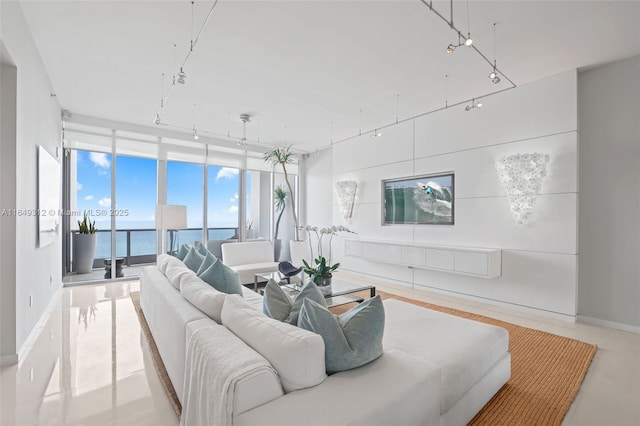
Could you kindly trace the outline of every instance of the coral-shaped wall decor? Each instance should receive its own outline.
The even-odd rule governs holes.
[[[345,180],[341,181],[336,181],[335,186],[337,194],[338,203],[342,212],[343,216],[345,220],[349,220],[352,215],[355,198],[357,187],[357,182],[350,180]]]
[[[496,161],[496,168],[500,179],[506,190],[512,215],[518,226],[524,226],[526,225],[535,205],[537,194],[541,187],[543,178],[546,176],[546,168],[550,160],[550,155],[541,153],[525,153],[506,156]]]

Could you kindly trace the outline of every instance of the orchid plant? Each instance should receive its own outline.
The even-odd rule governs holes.
[[[319,228],[315,226],[306,225],[299,228],[299,229],[307,232],[307,239],[309,243],[310,253],[313,260],[313,265],[310,265],[307,261],[303,259],[304,271],[316,285],[327,285],[327,283],[332,277],[332,273],[341,265],[338,263],[331,265],[332,251],[332,242],[334,236],[341,232],[355,233],[344,226],[333,226],[326,228]],[[328,249],[329,247],[328,259],[324,256],[323,249],[323,238],[328,235],[329,237]],[[312,233],[315,234],[317,243],[317,257],[315,257],[312,241]]]

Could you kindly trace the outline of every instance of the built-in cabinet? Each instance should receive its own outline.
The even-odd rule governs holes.
[[[367,240],[345,240],[345,255],[355,257],[392,264],[411,267],[436,270],[485,278],[495,278],[501,275],[501,249],[417,244]]]

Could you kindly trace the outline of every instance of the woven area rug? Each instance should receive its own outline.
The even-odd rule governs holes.
[[[560,425],[578,391],[597,349],[594,345],[478,315],[378,291],[382,299],[393,298],[427,308],[502,327],[509,332],[509,349],[512,355],[511,378],[503,387],[471,421],[469,425]],[[177,414],[180,415],[180,405],[158,353],[140,307],[138,292],[132,292],[131,297],[140,321],[141,327],[150,346],[157,370]],[[334,313],[338,314],[349,309],[352,305],[345,305],[332,309]],[[368,291],[362,294],[363,298],[368,298]]]

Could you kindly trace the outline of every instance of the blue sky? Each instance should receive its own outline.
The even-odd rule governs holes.
[[[117,217],[117,228],[154,228],[154,215],[156,200],[157,160],[133,157],[118,156],[116,190],[118,210],[128,210],[128,215]],[[82,151],[78,151],[77,160],[77,209],[94,211],[102,209],[110,210],[111,196],[111,174],[112,158],[110,154]],[[203,165],[169,161],[167,167],[167,203],[187,205],[188,227],[202,227],[203,195]],[[208,166],[208,227],[237,227],[237,222],[239,170],[215,166]],[[108,229],[110,217],[93,217],[99,229]]]

